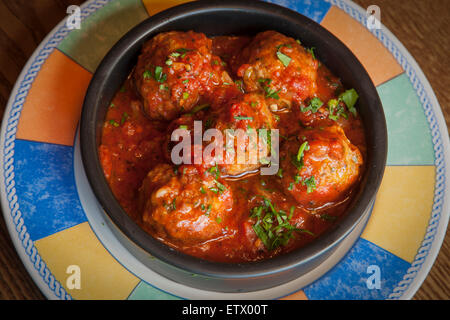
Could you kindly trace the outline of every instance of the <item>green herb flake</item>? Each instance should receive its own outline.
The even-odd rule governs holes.
[[[314,54],[315,47],[310,47],[312,48],[308,48],[307,50],[312,56],[314,60],[316,59],[315,52]]]
[[[340,104],[339,100],[334,99],[330,99],[327,104],[328,105],[329,115],[328,117],[332,120],[337,121],[340,117],[341,116],[347,119],[348,117],[343,106]]]
[[[215,176],[216,179],[218,179],[220,175],[220,171],[217,164],[216,165],[208,169],[207,171]]]
[[[291,206],[289,216],[282,210],[277,210],[272,202],[264,196],[263,198],[263,205],[252,208],[250,213],[250,217],[256,220],[255,224],[253,225],[253,229],[258,237],[269,251],[274,250],[279,247],[288,244],[289,240],[294,237],[294,232],[301,233],[307,233],[311,235],[315,235],[313,233],[307,230],[297,228],[289,223],[294,213],[295,207]]]
[[[237,120],[253,120],[253,117],[239,116],[235,116],[233,117]]]
[[[215,180],[216,185],[221,193],[222,193],[228,189],[222,184],[216,180],[216,182]]]
[[[358,95],[355,89],[349,89],[339,95],[339,100],[343,101],[347,107],[350,112],[355,116],[356,116],[357,112],[355,106],[357,100],[359,96]]]
[[[280,89],[277,91],[276,91],[267,86],[265,86],[264,89],[267,98],[272,98],[278,100],[279,98],[278,93],[282,90]]]
[[[316,182],[314,176],[312,176],[302,181],[302,185],[306,185],[307,189],[307,193],[309,193],[313,192],[316,188]]]
[[[276,53],[278,58],[282,63],[285,67],[288,67],[289,63],[290,65],[291,58],[288,56],[284,54],[280,51],[278,50]]]
[[[176,52],[181,54],[181,56],[179,57],[183,58],[185,57],[187,52],[192,50],[184,48],[178,48],[180,49],[176,49]]]
[[[304,141],[301,146],[300,146],[298,151],[297,154],[297,161],[301,162],[300,161],[302,160],[305,149],[306,151],[309,150],[308,142],[306,141]]]
[[[183,92],[183,98],[184,100],[188,99],[189,95],[189,93],[187,92]]]
[[[143,76],[144,80],[148,80],[148,79],[152,78],[152,75],[150,71],[149,70],[145,70],[143,73]]]
[[[270,85],[272,81],[270,78],[259,78],[257,81],[260,83],[266,83],[264,84]]]
[[[124,124],[124,123],[129,117],[128,113],[126,112],[125,111],[122,115],[122,117],[120,123],[121,125]]]
[[[109,120],[109,123],[115,127],[119,127],[119,123],[118,123],[113,119]]]
[[[162,82],[164,77],[164,75],[162,71],[163,71],[163,68],[160,66],[156,66],[155,69],[155,80],[159,81],[157,82]]]

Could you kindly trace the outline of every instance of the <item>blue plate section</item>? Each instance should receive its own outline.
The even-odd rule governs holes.
[[[88,220],[87,219],[79,201],[73,174],[73,147],[21,140],[15,140],[14,161],[16,189],[20,210],[31,239],[35,241]]]
[[[277,4],[298,12],[319,23],[321,22],[331,6],[331,4],[326,2],[322,0],[305,0],[301,1],[297,0],[264,0],[267,2]]]
[[[303,289],[304,292],[309,299],[322,300],[353,300],[357,299],[364,300],[371,300],[386,299],[402,278],[411,265],[407,262],[370,242],[364,239],[360,238],[346,256],[331,270],[321,278]]]

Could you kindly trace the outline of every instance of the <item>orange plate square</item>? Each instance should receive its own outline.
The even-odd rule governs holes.
[[[84,97],[91,78],[92,74],[80,66],[58,50],[54,50],[42,66],[36,78],[31,87],[24,104],[21,114],[16,137],[21,139],[52,143],[72,146],[82,107]]]
[[[360,61],[367,71],[373,82],[376,86],[398,75],[404,71],[387,49],[377,40],[375,36],[371,33],[363,26],[339,8],[332,7],[328,12],[320,24],[342,41],[355,55]]]

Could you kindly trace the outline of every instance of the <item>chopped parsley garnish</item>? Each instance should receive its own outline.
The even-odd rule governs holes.
[[[120,122],[121,126],[129,117],[130,116],[126,113],[128,112],[124,112],[122,115],[122,117]]]
[[[330,99],[327,104],[328,106],[329,111],[329,115],[328,117],[332,120],[337,121],[339,118],[341,116],[347,119],[348,117],[343,106],[340,104],[338,100],[334,99]]]
[[[315,52],[314,54],[315,47],[312,47],[306,50],[312,55],[313,59],[316,59]]]
[[[260,83],[266,83],[264,84],[270,85],[272,81],[270,78],[259,78],[257,81]]]
[[[216,186],[214,187],[210,187],[209,190],[217,194],[219,193],[221,194],[228,189],[222,184],[219,181],[215,180],[214,181]]]
[[[300,106],[301,112],[305,112],[310,111],[313,113],[316,113],[323,104],[323,102],[317,97],[315,97],[311,99],[308,106],[306,107]]]
[[[222,184],[216,180],[215,182],[218,189],[221,193],[222,193],[228,189]]]
[[[290,157],[291,163],[298,169],[296,170],[301,170],[303,167],[303,160],[302,158],[299,162],[299,160],[297,160],[297,156],[293,154],[291,154],[291,159]]]
[[[161,84],[159,87],[160,90],[168,90],[169,89],[167,85]]]
[[[280,89],[277,91],[274,90],[267,86],[265,86],[264,89],[267,98],[279,99],[278,93],[282,90]]]
[[[281,44],[277,46],[276,47],[277,51],[278,50],[283,47],[292,48],[292,45],[288,44]]]
[[[244,92],[243,81],[241,80],[235,80],[235,83],[238,88],[241,92]]]
[[[208,169],[207,171],[215,176],[216,179],[218,179],[220,175],[220,173],[217,163],[216,165]]]
[[[189,93],[187,92],[183,92],[183,98],[184,100],[188,99],[189,95]]]
[[[189,79],[186,79],[181,82],[184,84],[185,84],[189,83]]]
[[[315,236],[312,232],[304,229],[300,229],[294,226],[289,223],[295,208],[291,206],[289,217],[286,212],[282,210],[277,210],[270,200],[263,196],[263,205],[252,208],[250,217],[256,219],[256,222],[253,226],[253,230],[269,251],[274,250],[279,247],[288,244],[289,240],[294,237],[294,232],[305,233]]]
[[[206,192],[203,186],[200,188],[200,192],[203,194],[206,194]]]
[[[357,112],[355,107],[354,107],[357,100],[359,96],[358,95],[355,89],[352,88],[352,89],[347,90],[341,94],[339,96],[339,100],[343,101],[347,107],[350,112],[351,112],[355,117]]]
[[[291,58],[288,56],[284,54],[280,51],[278,50],[276,53],[278,58],[282,63],[285,67],[288,67],[289,63],[290,65]]]
[[[305,150],[309,150],[308,142],[306,141],[304,142],[303,142],[299,149],[297,153],[297,161],[302,161],[303,155]]]
[[[307,193],[311,193],[312,192],[316,189],[316,184],[314,176],[312,176],[302,181],[302,185],[306,185],[307,189]]]
[[[156,66],[154,70],[154,74],[152,74],[150,70],[145,70],[143,74],[144,81],[152,78],[161,83],[166,81],[167,79],[167,75],[162,72],[163,70],[164,69],[160,66]]]
[[[166,65],[171,66],[173,63],[174,62],[170,59],[167,59],[165,63]]]
[[[180,53],[182,55],[179,57],[183,58],[185,57],[187,52],[192,50],[184,48],[178,48],[180,49],[176,49],[176,53]]]
[[[303,167],[304,163],[303,161],[304,151],[305,151],[309,150],[309,146],[307,141],[304,141],[299,148],[297,152],[297,154],[291,154],[290,157],[291,162],[297,169],[299,172]]]
[[[217,194],[219,191],[219,189],[215,187],[210,187],[209,190],[212,191],[212,192]]]
[[[188,128],[188,126],[186,125],[181,125],[180,124],[179,129],[182,129],[187,130]]]
[[[119,127],[119,123],[118,123],[113,119],[109,120],[109,123],[115,127]]]
[[[143,73],[143,78],[146,80],[152,78],[152,75],[150,71],[149,70],[145,70]]]
[[[166,81],[167,77],[167,75],[162,72],[163,70],[163,68],[159,66],[157,66],[156,65],[154,73],[155,72],[154,76],[155,80],[159,82],[163,82]]]
[[[253,120],[253,117],[241,116],[235,116],[233,117],[237,120]]]

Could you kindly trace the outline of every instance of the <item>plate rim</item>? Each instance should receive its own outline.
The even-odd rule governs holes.
[[[450,166],[448,162],[450,158],[450,144],[448,135],[442,136],[441,130],[447,128],[440,105],[428,80],[414,58],[398,39],[382,24],[382,31],[375,30],[371,32],[383,45],[401,66],[415,90],[427,119],[428,128],[432,131],[432,135],[436,172],[434,179],[435,190],[432,208],[426,234],[411,266],[387,299],[410,299],[417,291],[427,276],[434,263],[442,245],[450,218],[449,205],[450,191],[445,189],[445,182],[450,180]],[[28,273],[44,295],[49,299],[73,299],[53,275],[40,256],[37,249],[26,231],[26,227],[18,212],[17,194],[15,194],[13,165],[15,136],[17,125],[25,98],[42,65],[70,31],[66,26],[67,15],[46,36],[28,59],[21,71],[10,94],[4,113],[1,125],[0,138],[0,155],[3,161],[3,167],[0,171],[0,187],[7,192],[1,192],[1,204],[6,226],[15,249]],[[366,28],[365,10],[358,5],[349,0],[323,0],[331,5],[343,10]],[[88,0],[80,6],[82,21],[92,14],[114,0]],[[410,79],[416,76],[429,103],[428,115],[421,96],[417,92],[420,88],[416,88],[417,84]],[[404,59],[402,64],[383,40],[391,43]],[[432,127],[433,119],[435,124],[439,142],[435,142]],[[439,177],[443,179],[441,187],[437,189]],[[409,73],[404,63],[408,64],[413,73]],[[443,150],[436,150],[441,146]],[[441,159],[437,156],[442,153]],[[443,172],[439,173],[440,168]]]

